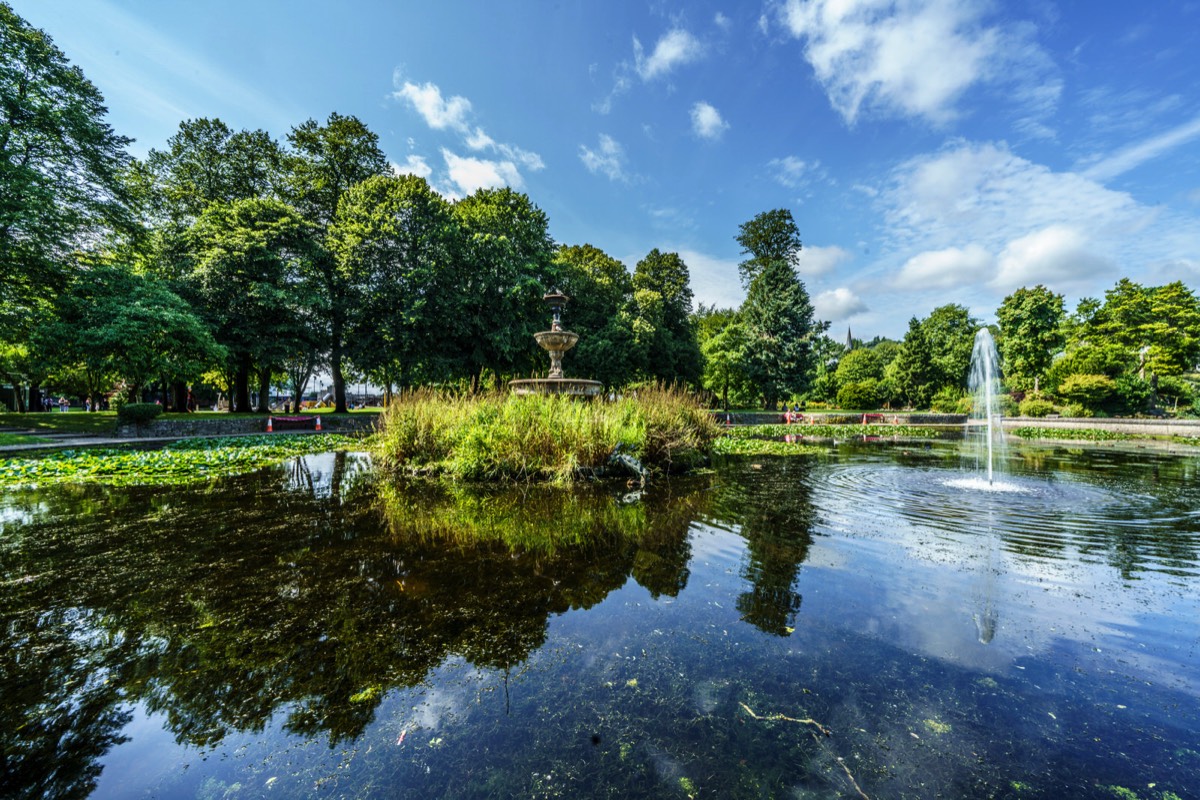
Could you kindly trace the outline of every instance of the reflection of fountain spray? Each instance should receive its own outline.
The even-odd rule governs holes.
[[[996,578],[999,568],[997,561],[999,557],[999,538],[995,535],[990,524],[986,533],[989,545],[988,557],[984,566],[984,575],[982,583],[979,610],[972,615],[978,634],[978,641],[983,644],[989,644],[995,636],[998,625],[998,612],[996,606]]]
[[[979,454],[985,458],[988,485],[994,484],[995,451],[1003,447],[1004,437],[998,406],[996,400],[1001,388],[1000,379],[999,360],[990,329],[982,328],[976,333],[971,361],[968,385],[972,398],[971,427],[980,431],[984,437],[984,445]]]

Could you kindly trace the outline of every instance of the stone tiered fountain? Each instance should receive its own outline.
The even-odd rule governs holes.
[[[538,344],[550,354],[551,367],[547,378],[514,380],[509,383],[511,391],[517,394],[558,394],[591,397],[599,394],[604,386],[599,381],[564,377],[562,367],[562,356],[577,343],[579,334],[563,329],[561,325],[561,311],[569,298],[559,290],[553,289],[543,297],[552,312],[551,330],[535,333],[534,337]]]

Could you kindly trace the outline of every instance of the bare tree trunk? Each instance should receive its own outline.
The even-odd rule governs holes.
[[[250,371],[250,356],[246,354],[240,358],[235,379],[233,403],[230,411],[241,412],[251,412],[249,385]]]
[[[269,413],[270,381],[271,372],[270,368],[265,368],[258,371],[259,385],[259,402],[257,411],[260,413]]]

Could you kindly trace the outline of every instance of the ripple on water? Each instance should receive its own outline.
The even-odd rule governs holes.
[[[1173,573],[1196,571],[1199,534],[1190,513],[1158,498],[1121,487],[1116,482],[1091,483],[1054,473],[1049,475],[1003,475],[990,484],[984,477],[949,470],[873,463],[839,464],[817,478],[814,497],[826,521],[851,533],[892,537],[897,517],[912,527],[952,539],[994,532],[1025,554],[1061,560],[1066,549],[1085,554],[1117,548],[1137,552],[1140,568]]]

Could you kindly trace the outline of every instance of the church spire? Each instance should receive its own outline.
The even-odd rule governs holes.
[[[853,339],[850,327],[848,326],[846,339],[845,343],[845,347],[848,352],[854,348]]]

